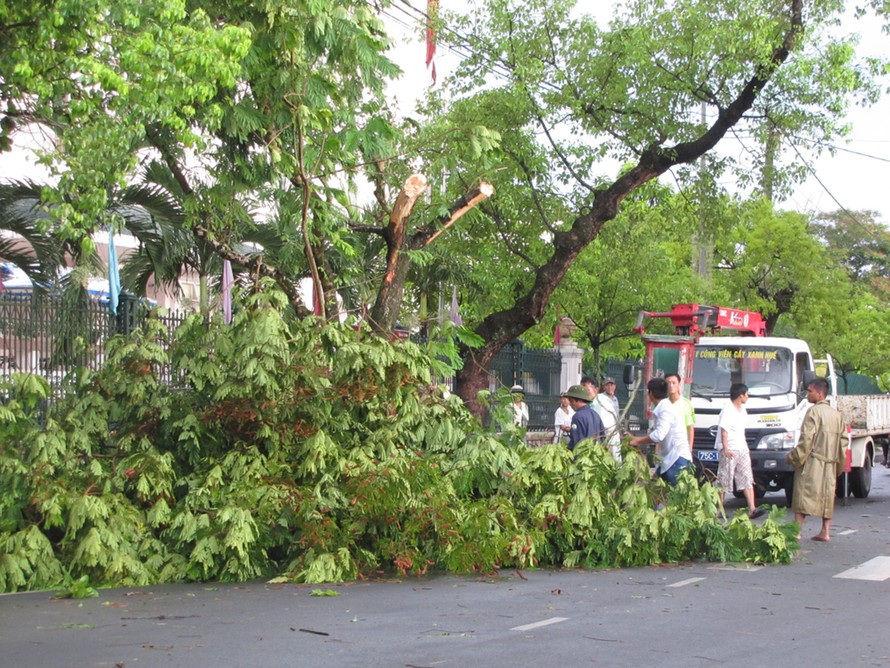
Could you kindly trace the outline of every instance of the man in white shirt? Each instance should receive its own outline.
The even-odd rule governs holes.
[[[718,434],[715,446],[719,451],[718,462],[717,485],[724,495],[733,490],[733,482],[736,489],[742,490],[748,505],[750,518],[760,517],[765,511],[755,506],[754,483],[750,453],[745,436],[745,426],[747,419],[747,412],[744,406],[748,398],[748,387],[741,383],[735,383],[730,388],[730,403],[723,408],[718,419]]]
[[[668,385],[668,398],[676,407],[687,429],[687,437],[691,453],[693,449],[695,415],[693,406],[689,399],[682,394],[682,381],[679,374],[673,373],[665,374],[665,379]]]
[[[650,403],[654,405],[652,412],[654,423],[647,435],[638,436],[630,440],[630,445],[636,447],[648,443],[656,443],[656,454],[661,458],[655,470],[659,476],[673,486],[677,484],[678,475],[684,470],[692,472],[691,457],[686,428],[675,407],[668,399],[668,386],[664,378],[654,378],[648,382],[647,387]]]
[[[617,386],[614,378],[609,377],[605,377],[602,382],[602,391],[611,399],[616,416],[620,415],[620,410],[619,401],[615,393]]]
[[[560,406],[556,409],[554,417],[554,426],[555,430],[554,443],[560,443],[567,444],[571,432],[571,419],[575,412],[569,404],[569,399],[564,391],[560,396]]]
[[[618,421],[618,414],[614,403],[606,392],[600,391],[595,396],[591,404],[596,413],[600,416],[604,426],[606,436],[603,444],[609,449],[614,458],[617,462],[621,462],[621,454],[620,437]],[[612,384],[614,387],[614,380]]]

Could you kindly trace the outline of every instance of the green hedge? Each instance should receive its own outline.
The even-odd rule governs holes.
[[[717,491],[688,477],[675,490],[651,479],[644,460],[631,451],[619,467],[599,445],[581,445],[573,455],[559,446],[525,449],[519,433],[486,433],[455,397],[446,397],[432,382],[433,374],[446,373],[457,349],[448,338],[421,347],[408,341],[391,342],[345,326],[286,321],[280,296],[258,295],[230,327],[193,317],[172,333],[152,319],[137,333],[109,341],[105,368],[95,373],[82,369],[67,379],[64,396],[47,404],[49,386],[38,376],[18,374],[0,386],[0,592],[52,588],[85,581],[107,586],[128,586],[177,581],[241,581],[264,577],[306,582],[340,581],[378,573],[493,572],[499,568],[629,566],[700,559],[788,562],[797,546],[795,524],[779,524],[783,511],[775,510],[761,526],[753,526],[742,512],[725,525],[719,521]],[[175,387],[160,380],[175,377]]]

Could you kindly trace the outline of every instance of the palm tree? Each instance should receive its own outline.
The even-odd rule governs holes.
[[[252,255],[259,249],[264,252],[281,246],[272,228],[265,226],[255,226],[253,213],[239,201],[228,207],[201,206],[204,194],[186,194],[167,166],[160,162],[151,162],[144,169],[141,183],[129,187],[124,190],[114,211],[123,217],[125,229],[139,241],[137,249],[127,256],[121,271],[122,284],[138,295],[145,295],[152,277],[157,286],[171,290],[175,294],[182,294],[180,280],[184,275],[193,274],[198,277],[198,305],[201,313],[207,313],[214,307],[210,299],[221,290],[223,259],[215,247],[193,231],[193,221],[198,218],[202,228],[207,229],[208,211],[226,210],[227,214],[236,216],[245,233],[244,239],[253,245],[235,244],[241,255]],[[187,210],[186,197],[198,202],[198,214]]]
[[[42,192],[45,186],[29,180],[0,183],[0,259],[12,263],[24,271],[38,289],[51,283],[57,278],[59,267],[64,266],[65,255],[78,256],[81,248],[52,234],[53,224],[49,213],[42,199]]]
[[[182,293],[180,279],[186,272],[193,271],[199,276],[199,302],[202,313],[207,311],[209,300],[206,278],[214,267],[215,253],[186,227],[185,197],[177,183],[161,163],[153,162],[146,167],[141,183],[129,186],[121,194],[114,211],[122,217],[125,229],[139,241],[138,247],[124,259],[121,274],[122,284],[138,295],[145,296],[152,277],[157,287],[167,289],[178,295]]]
[[[124,230],[139,240],[138,248],[123,260],[121,274],[122,287],[137,296],[145,297],[152,277],[157,286],[181,294],[180,277],[190,270],[199,276],[200,311],[208,312],[211,289],[216,284],[207,278],[221,275],[222,261],[214,250],[187,227],[183,196],[175,181],[161,163],[152,163],[146,169],[141,183],[129,186],[116,197],[108,213],[121,219]],[[51,213],[42,198],[42,191],[53,186],[29,181],[10,181],[0,184],[0,229],[8,233],[0,235],[0,259],[14,264],[25,271],[38,290],[58,282],[64,289],[82,287],[91,275],[103,275],[106,269],[97,252],[85,254],[81,246],[55,236]],[[59,282],[60,269],[72,258],[77,269]]]
[[[267,266],[289,268],[285,271],[275,271],[277,281],[293,288],[306,273],[294,268],[302,265],[302,240],[294,236],[284,211],[264,222],[244,199],[224,192],[224,187],[206,187],[186,193],[165,162],[153,161],[146,165],[139,180],[114,196],[106,213],[109,218],[120,220],[121,228],[138,240],[138,247],[123,258],[120,275],[122,287],[138,297],[146,297],[150,282],[177,295],[182,295],[181,280],[184,275],[197,275],[199,310],[206,314],[214,307],[213,298],[220,291],[224,258],[227,254],[251,264],[260,255]],[[67,256],[98,276],[106,271],[98,254],[84,254],[79,245],[61,241],[52,232],[50,211],[41,202],[41,191],[52,186],[26,182],[0,184],[0,228],[13,229],[30,242],[32,253],[0,237],[0,258],[9,260],[26,270],[36,283],[45,284],[55,279]],[[215,229],[227,229],[231,239],[208,239]],[[236,277],[241,267],[233,260]],[[87,276],[86,272],[76,272],[75,277]],[[225,225],[214,224],[225,217]]]

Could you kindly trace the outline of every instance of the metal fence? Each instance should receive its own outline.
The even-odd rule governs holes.
[[[97,371],[105,362],[107,341],[116,334],[128,334],[142,325],[150,314],[159,319],[173,332],[189,314],[178,312],[162,315],[151,311],[144,301],[122,294],[116,315],[111,313],[108,304],[88,298],[72,301],[56,295],[27,292],[0,291],[0,374],[18,371],[43,375],[55,387],[73,368],[83,366]],[[519,383],[524,388],[530,415],[529,430],[552,428],[554,412],[559,404],[561,365],[561,355],[554,349],[531,349],[518,340],[506,346],[495,359],[491,370],[490,388],[493,392]]]
[[[530,415],[529,431],[553,429],[554,414],[559,404],[559,394],[568,388],[561,387],[561,356],[557,349],[538,349],[528,348],[520,341],[516,340],[504,348],[494,360],[491,371],[493,390],[518,384],[523,386]],[[639,365],[639,361],[610,359],[605,361],[602,374],[592,374],[599,378],[610,377],[616,379],[616,393],[622,414],[630,403],[622,430],[628,429],[635,432],[645,425],[645,391],[638,391],[635,396],[631,396],[631,389],[623,383],[625,366],[630,365]]]
[[[101,368],[105,360],[105,343],[116,334],[127,334],[142,325],[151,312],[145,302],[122,294],[116,315],[111,313],[107,304],[86,297],[74,298],[29,291],[24,293],[11,291],[0,291],[0,374],[18,371],[42,375],[54,386],[59,384],[66,374],[74,368],[82,366],[95,370]],[[176,328],[189,314],[173,313],[166,315],[157,315],[171,330]]]
[[[491,372],[493,390],[518,384],[525,389],[525,400],[529,410],[529,430],[553,428],[554,413],[559,404],[561,376],[561,355],[556,349],[535,349],[526,347],[521,341],[516,340],[504,347],[493,362]]]

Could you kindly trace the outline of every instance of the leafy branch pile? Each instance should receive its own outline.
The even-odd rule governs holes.
[[[206,323],[197,315],[171,334],[155,321],[131,337],[111,340],[106,365],[99,374],[81,370],[70,377],[64,395],[47,404],[48,385],[37,375],[15,375],[0,387],[0,591],[52,588],[87,576],[94,583],[123,586],[175,581],[239,581],[268,576],[313,583],[352,579],[379,572],[422,574],[430,569],[491,572],[500,567],[640,565],[694,559],[787,562],[796,546],[794,525],[778,525],[773,516],[757,527],[740,515],[724,527],[717,519],[718,499],[714,488],[687,480],[674,491],[650,480],[645,462],[630,452],[619,468],[601,447],[580,447],[573,458],[563,447],[524,448],[517,433],[492,434],[482,429],[456,398],[446,397],[431,382],[433,373],[445,372],[456,350],[448,340],[421,347],[409,342],[394,343],[341,326],[287,321],[281,315],[285,305],[277,294],[259,294],[229,328]]]

